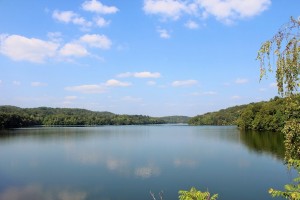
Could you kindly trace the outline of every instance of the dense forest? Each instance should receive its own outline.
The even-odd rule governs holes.
[[[185,116],[164,116],[166,117],[162,117],[158,118],[166,122],[167,123],[172,123],[170,124],[175,123],[186,123],[184,124],[188,123],[188,122],[190,118],[191,117]]]
[[[190,125],[238,125],[241,129],[252,130],[263,130],[278,131],[282,129],[286,120],[288,116],[285,112],[285,106],[287,103],[287,98],[282,98],[276,97],[268,101],[266,101],[237,106],[232,107],[215,112],[207,113],[203,115],[199,115],[190,119],[189,122]],[[293,96],[295,102],[300,100],[300,96]]]
[[[46,107],[32,108],[22,108],[11,106],[0,106],[0,128],[12,128],[34,126],[38,125],[53,126],[83,126],[106,125],[129,125],[133,124],[137,125],[146,124],[158,124],[167,123],[163,120],[158,118],[140,115],[119,115],[108,112],[96,112],[83,109],[59,108],[50,108]]]
[[[206,114],[196,116],[190,119],[188,122],[191,125],[234,125],[238,124],[236,122],[239,117],[244,109],[248,106],[246,105],[239,105],[241,106],[236,106],[214,112],[204,113]]]
[[[236,106],[220,110],[216,112],[211,112],[193,117],[179,116],[157,117],[152,117],[141,115],[120,115],[108,112],[97,112],[83,109],[61,108],[50,108],[46,107],[32,108],[22,108],[11,106],[0,106],[0,128],[14,128],[40,125],[49,126],[85,126],[108,125],[135,125],[154,124],[177,123],[187,123],[190,125],[236,125],[242,129],[249,130],[262,130],[277,131],[281,130],[288,116],[285,112],[286,99],[284,98],[275,97],[269,101],[265,101]],[[294,101],[300,101],[300,95],[294,97]]]

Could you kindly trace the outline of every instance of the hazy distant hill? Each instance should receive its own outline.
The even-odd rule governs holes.
[[[188,123],[188,122],[191,117],[185,116],[164,116],[166,117],[162,117],[158,118],[166,122],[167,123]]]

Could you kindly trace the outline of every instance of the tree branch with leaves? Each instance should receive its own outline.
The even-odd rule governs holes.
[[[274,198],[278,196],[293,200],[300,199],[300,124],[300,101],[294,96],[298,95],[298,89],[300,86],[300,81],[299,77],[300,73],[300,19],[296,19],[291,17],[289,22],[281,27],[279,30],[271,39],[264,42],[258,52],[257,60],[260,60],[260,79],[265,76],[267,71],[272,72],[273,70],[271,61],[276,62],[276,79],[279,94],[287,99],[285,107],[285,111],[288,116],[282,131],[285,135],[285,159],[289,168],[292,167],[298,171],[298,177],[294,179],[294,183],[285,185],[285,191],[270,189],[269,192]]]

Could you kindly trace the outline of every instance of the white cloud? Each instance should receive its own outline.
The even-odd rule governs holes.
[[[63,98],[67,101],[72,101],[77,99],[79,97],[75,96],[66,96]]]
[[[23,36],[17,35],[1,35],[0,40],[1,38],[0,47],[0,53],[12,59],[17,61],[21,61],[23,60],[38,63],[43,63],[46,59],[50,57],[54,57],[59,46],[59,44],[34,38],[27,38]]]
[[[197,23],[194,21],[190,20],[186,22],[185,25],[187,28],[192,29],[198,29],[199,27],[198,23]]]
[[[188,8],[186,4],[184,2],[176,0],[145,0],[143,10],[144,8],[145,13],[150,14],[155,14],[160,15],[164,17],[170,18],[175,20],[179,18],[182,14],[182,13],[187,12]]]
[[[53,18],[61,22],[66,23],[72,23],[76,25],[80,25],[85,27],[89,27],[92,26],[92,23],[88,21],[87,21],[82,17],[81,17],[76,13],[72,11],[61,11],[55,10],[52,15]]]
[[[152,86],[156,85],[156,82],[154,81],[149,81],[148,80],[147,85]]]
[[[241,96],[237,95],[235,95],[230,98],[236,100],[241,99]]]
[[[48,84],[47,83],[39,82],[31,82],[31,86],[34,87],[38,87],[47,86]]]
[[[127,82],[122,82],[114,79],[110,79],[104,83],[98,84],[91,84],[85,85],[73,86],[65,87],[65,90],[70,91],[75,91],[77,92],[90,94],[95,93],[103,93],[107,91],[109,87],[126,87],[131,86],[131,83]]]
[[[92,34],[86,34],[80,38],[80,41],[85,43],[92,47],[94,47],[104,49],[110,49],[112,43],[108,37],[104,35]]]
[[[166,29],[157,29],[157,33],[158,32],[160,37],[164,39],[169,39],[171,37],[169,33]]]
[[[65,87],[65,90],[69,91],[73,91],[83,93],[89,94],[98,93],[102,93],[106,92],[106,88],[102,85],[97,84],[93,84],[91,85],[83,85],[75,86]]]
[[[49,32],[48,34],[47,32],[47,37],[53,42],[58,43],[62,41],[62,33],[60,32]]]
[[[149,72],[146,71],[142,72],[133,72],[135,73],[128,72],[117,75],[117,77],[124,78],[128,77],[143,78],[160,78],[161,76],[161,74],[157,72]]]
[[[213,91],[206,91],[208,92],[203,92],[203,95],[216,95],[217,93]]]
[[[271,0],[192,0],[188,1],[178,0],[144,0],[144,4],[143,9],[146,14],[152,14],[161,16],[164,18],[168,18],[176,20],[185,14],[192,16],[206,18],[209,16],[213,16],[218,20],[223,22],[229,24],[238,19],[248,18],[255,16],[268,9],[271,4]]]
[[[76,96],[65,96],[64,98],[63,105],[65,106],[69,106],[77,99],[79,98]]]
[[[100,1],[94,0],[86,0],[82,5],[83,10],[87,11],[94,12],[101,14],[113,14],[119,11],[119,9],[117,7],[113,6],[109,6],[103,5]]]
[[[80,57],[87,56],[89,54],[87,50],[82,45],[74,43],[69,43],[65,44],[59,51],[60,55],[65,56],[71,56]]]
[[[125,72],[125,73],[118,74],[117,77],[121,78],[125,78],[133,76],[134,73],[129,72]]]
[[[55,10],[52,15],[53,18],[61,22],[68,23],[72,22],[73,18],[77,17],[77,14],[72,11],[61,11]]]
[[[111,22],[106,20],[102,17],[97,16],[99,17],[94,18],[94,21],[98,27],[105,27],[109,25],[110,23]]]
[[[13,81],[12,84],[16,86],[20,86],[21,84],[21,82],[19,81]]]
[[[123,101],[134,102],[141,102],[142,100],[142,98],[134,97],[130,96],[126,96],[122,98]]]
[[[219,20],[226,23],[231,23],[233,19],[234,20],[236,19],[252,17],[259,14],[267,9],[271,4],[271,0],[197,0],[198,6],[204,10],[204,15],[211,15],[215,17]]]
[[[126,87],[131,86],[131,83],[127,82],[123,82],[113,79],[108,80],[105,84],[106,86],[111,87]]]
[[[3,82],[2,79],[1,81],[0,79],[0,86]]]
[[[247,79],[241,78],[239,78],[235,80],[235,83],[238,84],[244,84],[250,81]]]
[[[190,86],[195,85],[199,82],[196,80],[185,80],[181,81],[176,81],[172,82],[172,86],[177,87],[186,86]]]
[[[80,25],[85,27],[89,27],[92,26],[92,22],[87,21],[82,17],[77,17],[75,18],[74,18],[72,22],[76,25]]]
[[[136,72],[135,74],[134,72],[134,77],[139,78],[157,78],[161,77],[161,74],[157,72],[152,73],[150,72]]]
[[[92,34],[86,34],[78,39],[68,43],[63,44],[62,35],[60,32],[49,32],[47,35],[51,41],[45,41],[40,39],[34,38],[28,38],[23,36],[17,35],[8,35],[0,34],[0,53],[8,57],[13,60],[18,61],[28,61],[36,63],[44,63],[47,59],[52,58],[60,60],[65,60],[66,57],[79,57],[90,56],[95,58],[99,58],[98,56],[90,54],[88,50],[89,47],[92,47],[104,49],[110,49],[112,44],[112,43],[108,37],[104,35]]]

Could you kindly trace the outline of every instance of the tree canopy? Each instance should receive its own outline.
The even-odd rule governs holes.
[[[201,115],[194,117],[189,120],[189,124],[194,125],[236,125],[242,129],[249,130],[260,130],[277,131],[281,131],[284,126],[284,123],[288,116],[285,112],[285,105],[289,99],[285,98],[274,97],[274,98],[268,101],[257,102],[244,105],[236,106],[221,110],[216,112],[212,112]],[[295,94],[294,99],[300,100],[300,96],[296,95]]]
[[[37,125],[54,126],[83,126],[106,125],[126,125],[157,124],[166,123],[164,120],[157,118],[141,115],[119,115],[108,112],[96,112],[83,109],[59,108],[50,108],[46,107],[32,108],[22,108],[11,106],[0,106],[0,128],[12,128],[25,127]]]

